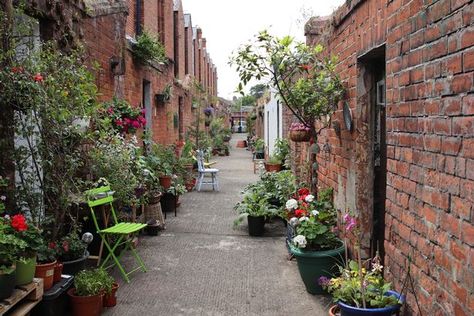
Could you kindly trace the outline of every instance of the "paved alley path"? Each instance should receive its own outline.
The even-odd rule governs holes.
[[[120,280],[117,306],[107,311],[106,315],[296,315],[327,315],[329,300],[320,296],[313,296],[307,293],[299,275],[295,261],[287,261],[287,253],[284,242],[284,227],[280,221],[273,223],[271,235],[266,225],[266,237],[257,238],[248,236],[246,223],[234,230],[232,226],[236,214],[232,207],[240,200],[240,192],[245,185],[258,179],[253,173],[253,166],[250,152],[244,149],[235,148],[236,140],[244,138],[243,134],[234,134],[231,142],[232,148],[230,157],[218,157],[216,167],[220,169],[219,178],[221,188],[220,192],[206,191],[188,193],[182,196],[177,218],[169,212],[166,224],[168,228],[157,237],[143,237],[138,250],[148,268],[148,273],[137,272],[131,275],[131,284],[125,284]]]

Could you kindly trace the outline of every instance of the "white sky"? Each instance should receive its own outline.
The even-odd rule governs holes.
[[[304,40],[303,27],[306,20],[311,16],[325,16],[330,14],[346,0],[182,0],[184,12],[191,14],[193,26],[200,26],[207,41],[207,50],[218,70],[218,95],[231,100],[239,81],[237,74],[228,64],[229,57],[240,45],[246,42],[263,29],[268,29],[272,35],[280,36],[291,35],[302,41]]]

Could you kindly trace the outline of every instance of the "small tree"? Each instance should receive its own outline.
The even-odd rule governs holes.
[[[257,35],[254,42],[243,45],[230,60],[230,64],[236,66],[241,81],[237,89],[242,92],[244,86],[252,80],[265,80],[267,85],[273,86],[277,91],[279,96],[298,120],[312,130],[313,137],[320,133],[315,131],[314,125],[315,119],[324,122],[323,128],[328,126],[329,122],[325,119],[328,115],[332,114],[343,94],[344,90],[340,80],[335,71],[336,58],[326,58],[321,56],[324,47],[320,46],[310,47],[303,43],[297,42],[291,37],[287,36],[282,38],[274,37],[264,30]]]

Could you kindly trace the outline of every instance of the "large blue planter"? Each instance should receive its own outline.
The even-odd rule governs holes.
[[[387,316],[398,315],[399,310],[400,312],[401,304],[394,305],[381,308],[371,308],[367,309],[354,307],[339,301],[338,304],[341,314],[341,316],[363,316],[367,315],[374,316]],[[405,300],[405,296],[398,293],[394,291],[389,291],[384,295],[390,295],[395,296],[403,303]]]

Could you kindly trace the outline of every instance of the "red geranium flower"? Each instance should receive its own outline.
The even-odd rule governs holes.
[[[56,247],[56,243],[54,242],[49,242],[48,247],[48,248],[53,249],[57,248]]]
[[[24,216],[20,214],[16,215],[15,214],[12,218],[11,225],[17,232],[25,231],[29,228],[28,227],[26,223],[26,220]]]
[[[302,188],[298,190],[298,195],[301,196],[305,196],[310,194],[310,193],[309,189],[305,188]]]
[[[114,112],[114,108],[113,107],[109,107],[107,110],[107,111],[109,114],[113,114]]]
[[[296,217],[301,217],[306,215],[306,211],[301,209],[297,209],[296,211],[295,209],[295,213],[294,211]]]
[[[44,80],[43,76],[39,73],[37,73],[33,78],[35,82],[42,82]]]

